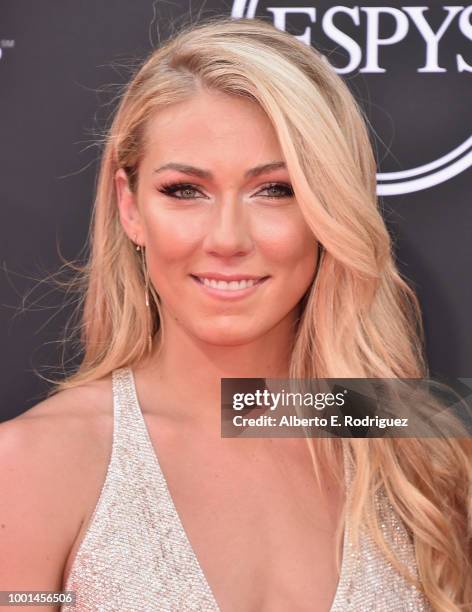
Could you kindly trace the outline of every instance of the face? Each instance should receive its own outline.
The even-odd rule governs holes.
[[[204,91],[190,100],[159,112],[147,125],[147,148],[138,170],[138,186],[134,195],[129,191],[125,173],[120,168],[115,177],[121,223],[129,238],[134,242],[144,245],[149,276],[160,298],[165,331],[173,325],[182,326],[186,332],[208,343],[222,345],[236,345],[252,341],[277,327],[293,323],[297,315],[297,306],[313,279],[317,262],[317,243],[298,207],[277,138],[270,121],[259,107],[249,100],[224,94]]]

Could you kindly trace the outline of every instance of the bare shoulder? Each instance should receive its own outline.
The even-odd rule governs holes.
[[[4,467],[8,466],[12,469],[28,468],[34,471],[57,465],[48,475],[48,481],[53,482],[56,478],[60,479],[66,467],[74,473],[74,467],[84,468],[87,464],[99,458],[101,447],[107,447],[111,433],[113,413],[112,401],[111,376],[102,379],[61,391],[37,404],[17,417],[0,424],[0,456]]]
[[[40,402],[14,419],[7,421],[7,423],[14,422],[31,421],[37,419],[64,419],[62,420],[82,418],[88,415],[95,415],[100,412],[107,412],[107,408],[104,404],[104,400],[111,400],[112,396],[111,379],[111,374],[103,378],[85,383],[78,386],[60,391]]]
[[[113,429],[113,403],[111,375],[102,379],[56,393],[15,418],[0,424],[0,488],[2,492],[0,499],[0,538],[2,553],[0,557],[0,590],[60,589],[65,562],[81,527],[97,498],[105,475],[111,452]]]

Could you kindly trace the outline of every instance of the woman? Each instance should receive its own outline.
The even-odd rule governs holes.
[[[317,51],[261,20],[215,18],[187,28],[151,54],[124,92],[106,141],[92,222],[90,260],[80,279],[86,286],[81,330],[85,356],[78,371],[57,386],[50,398],[3,426],[2,456],[10,469],[1,481],[16,512],[4,510],[7,551],[10,561],[0,588],[62,588],[77,591],[77,610],[331,611],[464,610],[472,605],[470,443],[463,439],[222,439],[220,433],[220,379],[224,377],[423,377],[428,374],[421,351],[422,329],[417,299],[395,268],[389,236],[377,206],[374,158],[364,118],[343,81]],[[39,553],[26,557],[33,538]],[[21,522],[17,507],[26,508]]]

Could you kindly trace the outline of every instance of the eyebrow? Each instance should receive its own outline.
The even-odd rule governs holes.
[[[210,171],[195,167],[190,165],[173,162],[170,162],[158,168],[153,170],[153,174],[161,172],[168,169],[176,170],[187,174],[196,176],[203,179],[213,179],[213,175]],[[277,161],[264,164],[254,167],[246,171],[244,175],[245,178],[252,178],[271,171],[282,168],[286,169],[286,164],[282,161]]]

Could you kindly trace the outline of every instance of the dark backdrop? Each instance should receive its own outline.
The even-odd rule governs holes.
[[[433,376],[472,377],[472,308],[471,107],[472,36],[471,5],[451,6],[438,2],[377,4],[373,2],[339,4],[309,0],[308,5],[291,0],[250,3],[246,1],[156,3],[149,0],[0,0],[0,145],[1,252],[0,299],[1,383],[0,421],[12,417],[41,400],[50,386],[41,376],[59,376],[62,366],[70,370],[81,356],[68,347],[63,355],[60,342],[75,296],[62,294],[46,277],[58,270],[62,259],[83,258],[100,151],[99,138],[114,107],[118,88],[130,78],[130,68],[170,35],[174,26],[215,14],[262,17],[321,49],[346,81],[367,114],[378,161],[378,190],[383,213],[394,241],[399,269],[417,292],[423,309],[429,363]]]

